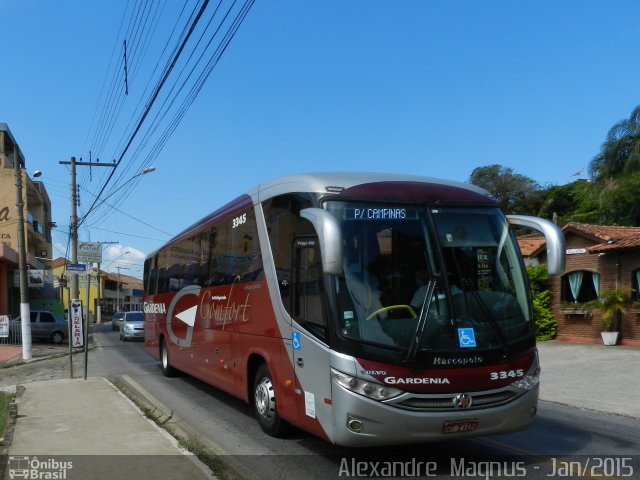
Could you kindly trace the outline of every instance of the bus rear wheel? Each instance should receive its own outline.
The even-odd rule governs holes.
[[[281,418],[277,411],[276,395],[272,376],[267,366],[263,362],[257,370],[254,381],[254,406],[256,417],[263,431],[272,436],[279,436],[285,433],[288,425]]]
[[[166,343],[163,339],[161,342],[160,350],[161,368],[164,376],[168,377],[172,377],[176,375],[176,370],[170,365],[168,349]]]

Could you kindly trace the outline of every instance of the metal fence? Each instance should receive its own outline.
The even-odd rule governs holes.
[[[19,324],[16,329],[13,324],[9,329],[8,336],[4,337],[0,337],[0,345],[22,345],[22,333]]]

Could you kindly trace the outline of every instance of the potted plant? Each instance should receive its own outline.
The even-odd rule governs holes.
[[[619,332],[620,318],[631,301],[630,289],[619,288],[618,289],[605,291],[598,300],[591,302],[591,307],[601,311],[604,329],[601,333],[604,345],[614,345],[617,343]]]

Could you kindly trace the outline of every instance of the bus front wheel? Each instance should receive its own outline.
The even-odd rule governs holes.
[[[287,424],[282,420],[277,411],[276,394],[273,382],[272,376],[267,366],[263,362],[257,370],[254,381],[254,407],[256,416],[262,430],[266,433],[272,436],[279,436],[285,433]]]
[[[176,370],[170,365],[168,348],[167,347],[166,342],[162,339],[160,348],[161,366],[162,371],[164,376],[168,377],[172,377],[176,375]]]

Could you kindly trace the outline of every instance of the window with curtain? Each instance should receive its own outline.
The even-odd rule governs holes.
[[[640,269],[635,269],[632,273],[631,283],[633,291],[632,292],[632,298],[635,300],[640,301]]]
[[[567,273],[562,277],[561,290],[561,301],[568,303],[583,303],[598,299],[600,288],[600,277],[598,273],[589,271],[580,270]]]

